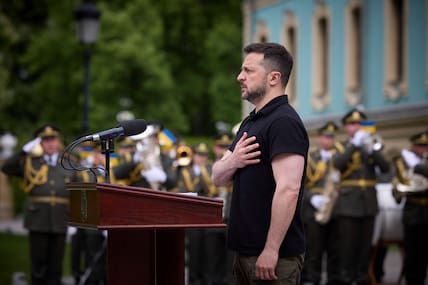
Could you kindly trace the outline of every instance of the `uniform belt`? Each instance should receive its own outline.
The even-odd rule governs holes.
[[[318,187],[312,187],[314,188],[309,188],[309,191],[312,193],[322,193],[324,192],[324,188]]]
[[[428,197],[409,197],[408,195],[407,200],[410,202],[417,204],[424,205],[428,205]]]
[[[340,185],[343,186],[347,186],[364,187],[374,187],[376,184],[376,180],[373,180],[357,179],[355,180],[345,180],[341,181]]]
[[[50,203],[51,205],[60,204],[69,204],[69,199],[67,198],[52,196],[37,196],[35,197],[31,197],[31,202],[42,203]]]

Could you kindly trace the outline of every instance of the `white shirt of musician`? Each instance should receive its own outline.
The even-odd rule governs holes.
[[[418,164],[422,163],[422,158],[418,157],[415,153],[406,149],[401,150],[401,154],[407,166],[408,166],[411,168],[413,168]]]

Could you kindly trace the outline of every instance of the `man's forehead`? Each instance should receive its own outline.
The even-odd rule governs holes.
[[[264,56],[263,54],[259,53],[250,53],[246,55],[244,60],[243,65],[260,65],[263,60]]]

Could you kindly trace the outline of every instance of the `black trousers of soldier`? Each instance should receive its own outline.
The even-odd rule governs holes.
[[[424,280],[425,280],[427,274],[428,258],[428,224],[417,224],[415,225],[405,225],[404,230],[405,255],[405,259],[404,263],[406,284],[411,285],[422,285],[426,284]]]
[[[187,241],[188,263],[189,285],[202,285],[206,284],[204,273],[205,269],[205,264],[207,257],[205,256],[204,245],[204,235],[205,229],[189,229],[185,231]]]
[[[206,266],[205,273],[207,284],[214,285],[229,285],[233,279],[231,274],[232,268],[232,261],[233,260],[229,259],[228,252],[226,248],[226,229],[209,228],[205,230],[205,248]]]
[[[328,284],[330,284],[339,280],[339,255],[340,249],[337,241],[338,231],[336,219],[332,219],[328,223],[323,225],[319,223],[314,219],[306,221],[307,248],[306,252],[302,276],[303,281],[315,284],[320,284],[321,280],[323,258],[326,254],[326,261]]]
[[[341,271],[340,274],[340,284],[350,284],[354,282],[357,284],[368,284],[368,271],[371,254],[371,248],[374,226],[374,217],[338,217],[339,236],[340,258]]]
[[[72,256],[71,261],[72,271],[75,279],[75,283],[78,284],[83,274],[89,269],[90,274],[85,281],[85,284],[106,284],[106,278],[107,274],[106,269],[106,249],[102,248],[105,238],[101,232],[95,230],[77,229],[77,232],[72,237],[71,244]],[[84,263],[82,268],[82,258]]]
[[[32,285],[61,285],[62,271],[65,248],[65,242],[66,234],[46,233],[30,231],[29,236],[30,248],[31,270]]]

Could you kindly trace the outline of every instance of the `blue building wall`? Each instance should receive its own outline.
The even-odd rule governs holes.
[[[365,1],[364,4],[363,31],[363,75],[364,103],[368,109],[382,106],[382,102],[386,103],[383,94],[384,62],[384,17],[383,9],[384,1]]]
[[[331,19],[329,62],[329,88],[332,101],[328,108],[320,112],[313,109],[311,103],[312,81],[311,77],[312,37],[312,21],[316,6],[316,0],[283,0],[253,10],[251,14],[251,38],[254,38],[258,21],[264,21],[269,31],[270,41],[281,42],[282,28],[286,19],[285,10],[292,11],[298,23],[297,47],[296,84],[296,90],[298,101],[298,111],[306,121],[328,116],[339,116],[354,106],[348,105],[345,99],[345,58],[346,54],[345,45],[345,11],[349,0],[327,0],[323,1],[330,11]],[[377,0],[365,0],[362,4],[362,31],[362,71],[363,105],[366,111],[388,110],[412,105],[428,106],[428,91],[425,85],[426,73],[426,0],[407,0],[408,9],[407,24],[407,75],[408,91],[407,96],[394,100],[386,98],[383,93],[384,79],[384,52],[387,47],[384,42],[384,9],[385,1]]]

